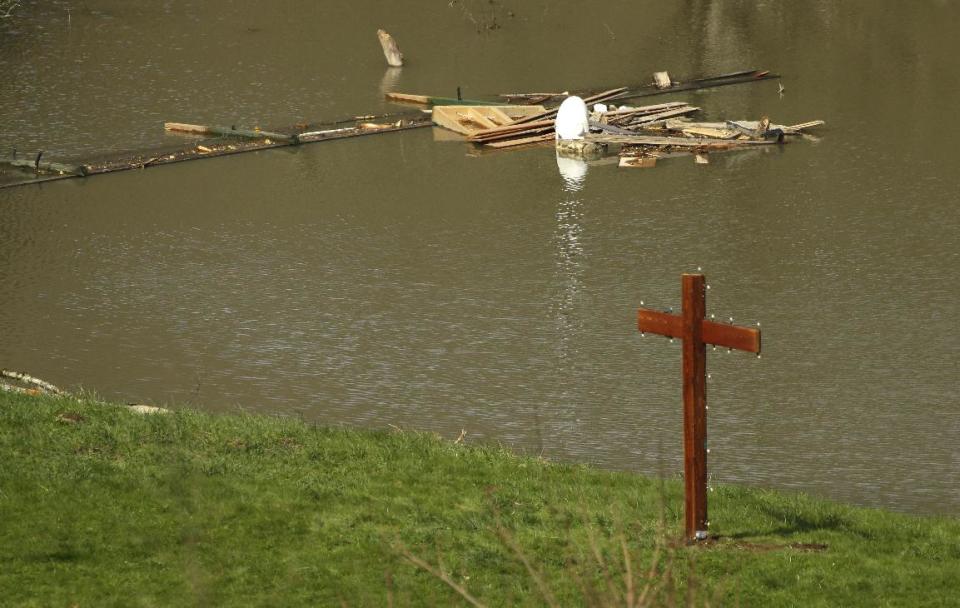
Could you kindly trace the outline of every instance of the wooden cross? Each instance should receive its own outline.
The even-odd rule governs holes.
[[[638,329],[642,332],[682,339],[683,343],[682,357],[684,418],[685,534],[688,541],[703,540],[707,535],[707,486],[706,343],[760,354],[760,328],[747,328],[706,320],[705,277],[701,274],[682,274],[682,314],[678,316],[642,308],[638,310]]]

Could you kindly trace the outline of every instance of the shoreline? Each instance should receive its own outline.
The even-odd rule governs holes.
[[[960,553],[960,520],[939,516],[914,516],[761,489],[722,485],[710,494],[711,541],[690,547],[680,542],[683,504],[681,482],[519,456],[500,447],[457,443],[427,433],[330,429],[292,419],[244,414],[215,415],[186,410],[144,415],[90,398],[37,397],[0,392],[0,516],[6,524],[0,535],[0,551],[7,567],[0,574],[0,593],[14,604],[96,604],[269,603],[289,605],[384,604],[390,596],[400,605],[447,605],[464,599],[450,582],[490,605],[546,602],[538,579],[562,606],[583,604],[589,589],[627,591],[625,571],[654,577],[635,581],[636,589],[648,584],[663,601],[695,589],[696,597],[766,605],[792,604],[873,605],[880,596],[897,605],[948,603]],[[606,584],[604,570],[612,571],[613,588]]]

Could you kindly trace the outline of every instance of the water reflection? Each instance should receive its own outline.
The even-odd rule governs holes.
[[[398,67],[388,67],[384,73],[380,83],[379,90],[381,94],[385,95],[396,90],[402,73],[402,68]]]
[[[556,159],[559,172],[564,182],[564,187],[566,191],[571,193],[581,191],[588,171],[588,164],[582,159],[567,157],[557,154]]]
[[[578,353],[583,327],[583,315],[577,312],[584,288],[583,283],[583,269],[584,248],[582,243],[584,207],[581,193],[588,170],[588,164],[582,159],[565,157],[558,154],[556,160],[563,182],[562,194],[559,198],[555,219],[556,223],[554,235],[555,267],[555,284],[558,288],[552,304],[557,340],[556,349],[557,392],[550,419],[557,436],[576,436],[579,421],[578,412],[583,400],[579,392],[577,378]]]

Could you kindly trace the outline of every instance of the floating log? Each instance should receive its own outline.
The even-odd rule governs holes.
[[[88,174],[85,166],[81,165],[72,165],[50,161],[22,159],[0,159],[0,164],[4,164],[19,168],[27,169],[39,172],[52,173],[75,176],[84,176]]]
[[[401,67],[403,64],[403,55],[400,51],[394,38],[383,29],[377,29],[377,35],[382,47],[385,58],[389,66],[394,67]]]
[[[739,134],[742,129],[730,127],[732,122],[747,131],[755,131],[759,128],[760,122],[743,120],[720,122],[693,122],[682,120],[667,120],[664,125],[666,129],[674,131],[683,131],[694,129],[725,131],[735,131]],[[779,130],[788,135],[800,135],[804,130],[825,125],[821,119],[793,125],[771,124],[767,127],[771,130]]]
[[[184,148],[164,151],[149,151],[144,153],[93,162],[82,165],[83,174],[88,176],[177,163],[185,161],[217,157],[296,145],[294,141],[279,141],[272,139],[206,139]],[[429,115],[417,111],[362,117],[366,119],[389,122],[388,128],[370,129],[358,128],[356,117],[341,121],[316,124],[311,128],[307,125],[298,125],[297,129],[309,129],[297,135],[297,142],[304,143],[318,142],[414,129],[432,126]],[[73,178],[79,174],[47,175],[11,183],[0,183],[1,189]],[[198,146],[206,148],[209,152],[199,151]]]
[[[563,92],[561,93],[520,93],[500,94],[499,97],[507,99],[508,103],[512,103],[541,104],[555,98],[568,96],[570,92]]]
[[[265,131],[258,129],[239,129],[232,127],[198,125],[170,122],[164,122],[164,130],[169,131],[210,135],[233,136],[252,139],[268,139],[279,142],[294,143],[298,142],[296,136],[273,132]]]
[[[477,100],[421,95],[390,92],[385,94],[385,98],[389,101],[437,106],[458,105],[469,106],[510,105],[503,102],[483,100]]]
[[[633,99],[676,92],[739,84],[779,78],[780,76],[767,71],[755,70],[748,70],[725,75],[698,79],[687,82],[674,82],[669,88],[659,89],[654,84],[643,85],[629,90],[609,100],[611,101]]]

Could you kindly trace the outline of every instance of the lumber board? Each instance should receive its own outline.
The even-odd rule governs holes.
[[[631,126],[642,125],[648,123],[693,113],[701,110],[701,108],[693,106],[678,107],[680,108],[671,109],[656,113],[631,118],[625,124],[618,120],[616,123],[626,127]]]
[[[260,130],[261,129],[238,129],[233,127],[229,127],[208,125],[200,125],[172,122],[164,122],[164,129],[168,131],[227,136],[233,136],[252,139],[270,139],[275,141],[292,142],[296,143],[296,137],[290,135]]]
[[[537,143],[551,141],[555,139],[555,135],[551,132],[546,134],[514,139],[510,139],[502,141],[496,141],[483,144],[488,147],[500,149],[515,147]]]
[[[665,146],[690,147],[732,147],[744,145],[770,145],[779,143],[775,140],[719,140],[708,138],[695,138],[660,136],[634,135],[604,134],[589,134],[586,139],[599,142],[638,145]]]
[[[477,105],[481,106],[510,105],[504,102],[497,101],[464,99],[436,96],[431,96],[401,93],[389,92],[385,94],[386,100],[395,102],[410,103],[438,106],[455,105],[470,106]]]
[[[628,107],[610,111],[603,113],[603,117],[614,118],[620,118],[626,116],[637,114],[638,115],[649,114],[666,110],[678,107],[690,105],[686,102],[679,101],[677,102],[669,102],[638,107]]]
[[[464,135],[468,136],[501,128],[512,127],[515,119],[544,111],[542,106],[513,105],[515,106],[434,106],[432,113],[432,119],[435,124]]]
[[[528,129],[518,132],[508,133],[497,136],[489,137],[481,139],[470,139],[472,143],[484,144],[501,141],[507,141],[513,139],[531,137],[535,135],[550,134],[554,134],[554,128],[552,124],[543,126],[535,128]]]
[[[393,101],[409,103],[413,103],[427,105],[431,103],[429,96],[423,95],[390,92],[385,94],[385,98],[389,101]]]
[[[545,120],[519,125],[508,125],[501,127],[479,131],[469,137],[470,141],[482,142],[490,140],[507,138],[516,136],[520,133],[530,132],[545,128],[549,129],[553,129],[554,125],[554,120]]]

